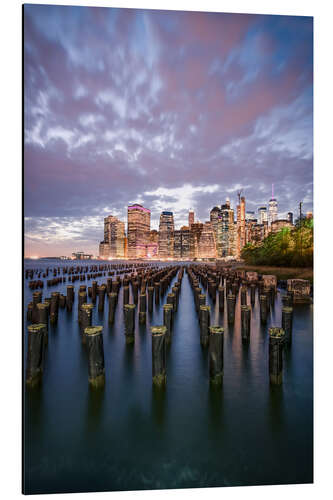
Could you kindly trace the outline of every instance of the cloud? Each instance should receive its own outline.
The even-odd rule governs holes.
[[[25,191],[25,216],[38,220],[39,230],[53,228],[59,240],[68,232],[67,220],[81,220],[91,229],[85,217],[105,217],[105,206],[126,220],[126,206],[132,201],[141,202],[151,208],[154,228],[158,226],[159,212],[168,208],[174,211],[177,224],[186,224],[188,208],[195,208],[197,218],[207,220],[212,207],[230,197],[233,207],[237,201],[237,191],[243,187],[249,209],[255,210],[269,199],[271,187],[274,183],[281,213],[293,210],[303,198],[305,209],[312,209],[312,164],[313,160],[312,127],[312,18],[247,15],[28,5],[24,7]],[[102,234],[87,230],[87,247],[96,248]],[[60,220],[63,233],[57,229]]]

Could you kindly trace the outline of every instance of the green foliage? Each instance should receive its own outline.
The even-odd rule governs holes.
[[[283,267],[312,267],[313,263],[313,219],[305,219],[293,229],[285,228],[276,233],[271,233],[263,242],[258,245],[248,244],[243,248],[241,256],[248,265],[266,265]]]

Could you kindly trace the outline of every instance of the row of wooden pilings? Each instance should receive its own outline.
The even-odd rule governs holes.
[[[139,324],[145,324],[147,311],[152,314],[154,300],[156,308],[160,304],[180,266],[169,266],[161,268],[138,269],[136,273],[124,276],[123,281],[118,275],[115,280],[108,278],[107,282],[98,286],[97,282],[93,280],[91,288],[80,284],[77,301],[78,319],[83,342],[87,347],[89,380],[90,384],[95,387],[103,384],[105,379],[103,337],[103,326],[92,326],[92,315],[93,309],[96,304],[99,312],[104,312],[105,296],[108,296],[108,324],[114,323],[120,288],[123,286],[123,307],[124,329],[126,343],[133,343],[135,339],[135,310],[139,304]],[[34,386],[38,384],[42,377],[45,349],[48,342],[48,332],[49,324],[57,325],[59,310],[66,308],[68,312],[72,311],[75,298],[75,290],[73,285],[68,285],[66,296],[57,292],[52,292],[50,298],[45,298],[42,303],[42,291],[33,291],[33,300],[28,305],[27,320],[32,323],[28,327],[28,342],[26,376],[26,382],[28,386]],[[165,342],[170,342],[173,317],[177,307],[183,269],[179,273],[180,278],[167,297],[167,303],[163,308],[164,323],[161,341],[154,340],[156,334],[152,327],[153,382],[160,385],[165,373]],[[130,287],[132,292],[131,297],[134,302],[130,303]],[[160,359],[159,355],[164,355],[164,361]]]
[[[250,340],[251,326],[251,311],[255,304],[257,289],[260,311],[260,321],[264,326],[267,322],[270,310],[275,305],[276,291],[275,286],[266,287],[263,281],[248,282],[244,276],[230,270],[216,271],[209,266],[201,265],[194,265],[187,268],[188,275],[194,297],[195,306],[200,326],[200,340],[202,347],[209,347],[209,367],[210,379],[213,384],[221,384],[223,375],[223,352],[224,328],[220,325],[210,326],[210,306],[206,304],[206,296],[203,292],[202,288],[207,291],[213,303],[215,303],[218,295],[218,303],[220,314],[224,313],[225,301],[227,306],[227,321],[229,325],[233,325],[235,321],[236,298],[240,295],[241,323],[241,335],[242,341],[247,344]],[[269,373],[271,383],[279,385],[282,381],[283,358],[282,354],[283,348],[290,345],[292,338],[293,310],[292,306],[293,298],[291,292],[281,298],[283,305],[282,310],[281,327],[270,327],[268,331],[269,335]],[[250,305],[247,304],[248,290],[250,297]]]
[[[30,279],[29,284],[29,289],[34,290],[44,287],[44,282],[41,278],[48,278],[50,269],[50,274],[53,273],[53,278],[47,279],[46,282],[47,287],[55,286],[66,281],[72,282],[89,280],[104,276],[113,276],[117,273],[119,275],[130,273],[136,270],[146,271],[147,270],[157,270],[156,266],[149,263],[141,263],[137,264],[133,263],[128,263],[127,265],[123,264],[100,265],[61,267],[52,269],[48,268],[44,270],[34,269],[30,269],[26,270],[25,275],[26,279]],[[32,279],[35,273],[39,279]]]

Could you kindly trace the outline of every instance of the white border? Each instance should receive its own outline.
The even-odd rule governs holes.
[[[96,5],[101,6],[155,8],[272,14],[313,15],[315,19],[315,175],[314,207],[316,255],[315,262],[315,446],[315,485],[234,488],[112,493],[112,498],[128,499],[177,497],[194,499],[204,496],[217,499],[222,495],[227,498],[261,499],[300,496],[304,499],[329,497],[332,492],[332,379],[333,328],[328,313],[332,304],[331,281],[330,277],[332,240],[331,201],[333,185],[332,180],[332,95],[333,91],[332,62],[332,4],[324,0],[311,1],[301,0],[261,0],[231,0],[223,2],[208,0],[169,0],[113,2],[107,1],[62,0],[41,2],[34,3],[73,5]],[[21,2],[17,0],[6,0],[1,3],[1,102],[1,157],[2,213],[1,278],[2,309],[1,348],[1,436],[1,478],[0,487],[4,498],[20,498],[21,482],[21,351],[20,283],[21,249],[21,19]],[[99,496],[107,496],[111,493],[99,493]],[[80,498],[88,494],[75,494]],[[56,500],[61,495],[52,495]]]

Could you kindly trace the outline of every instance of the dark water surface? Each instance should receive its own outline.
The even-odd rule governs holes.
[[[260,327],[258,297],[252,310],[251,339],[248,347],[242,345],[240,333],[240,298],[237,299],[235,326],[229,329],[225,318],[219,316],[218,305],[212,305],[211,323],[224,325],[224,376],[222,389],[212,388],[209,383],[208,354],[200,345],[199,328],[189,281],[185,272],[183,280],[171,345],[167,350],[167,384],[164,392],[152,388],[150,325],[162,324],[164,297],[151,316],[147,312],[147,326],[136,324],[135,345],[125,345],[122,312],[122,287],[120,292],[114,325],[109,326],[107,319],[108,306],[106,300],[104,315],[93,309],[93,324],[104,326],[103,333],[106,379],[104,390],[93,391],[89,388],[87,360],[77,321],[77,291],[80,284],[91,285],[91,281],[75,282],[75,300],[72,314],[60,308],[57,327],[49,326],[49,337],[42,384],[39,388],[25,391],[24,483],[26,493],[79,492],[90,491],[297,483],[313,482],[313,342],[311,305],[294,306],[292,347],[283,353],[283,385],[278,387],[270,386],[268,372],[268,326],[281,324],[281,291],[265,328]],[[26,261],[26,267],[42,268],[66,265],[53,261]],[[65,294],[67,283],[43,289],[43,300],[55,290]],[[25,282],[24,315],[33,295]],[[95,280],[99,283],[106,282],[106,276]]]

